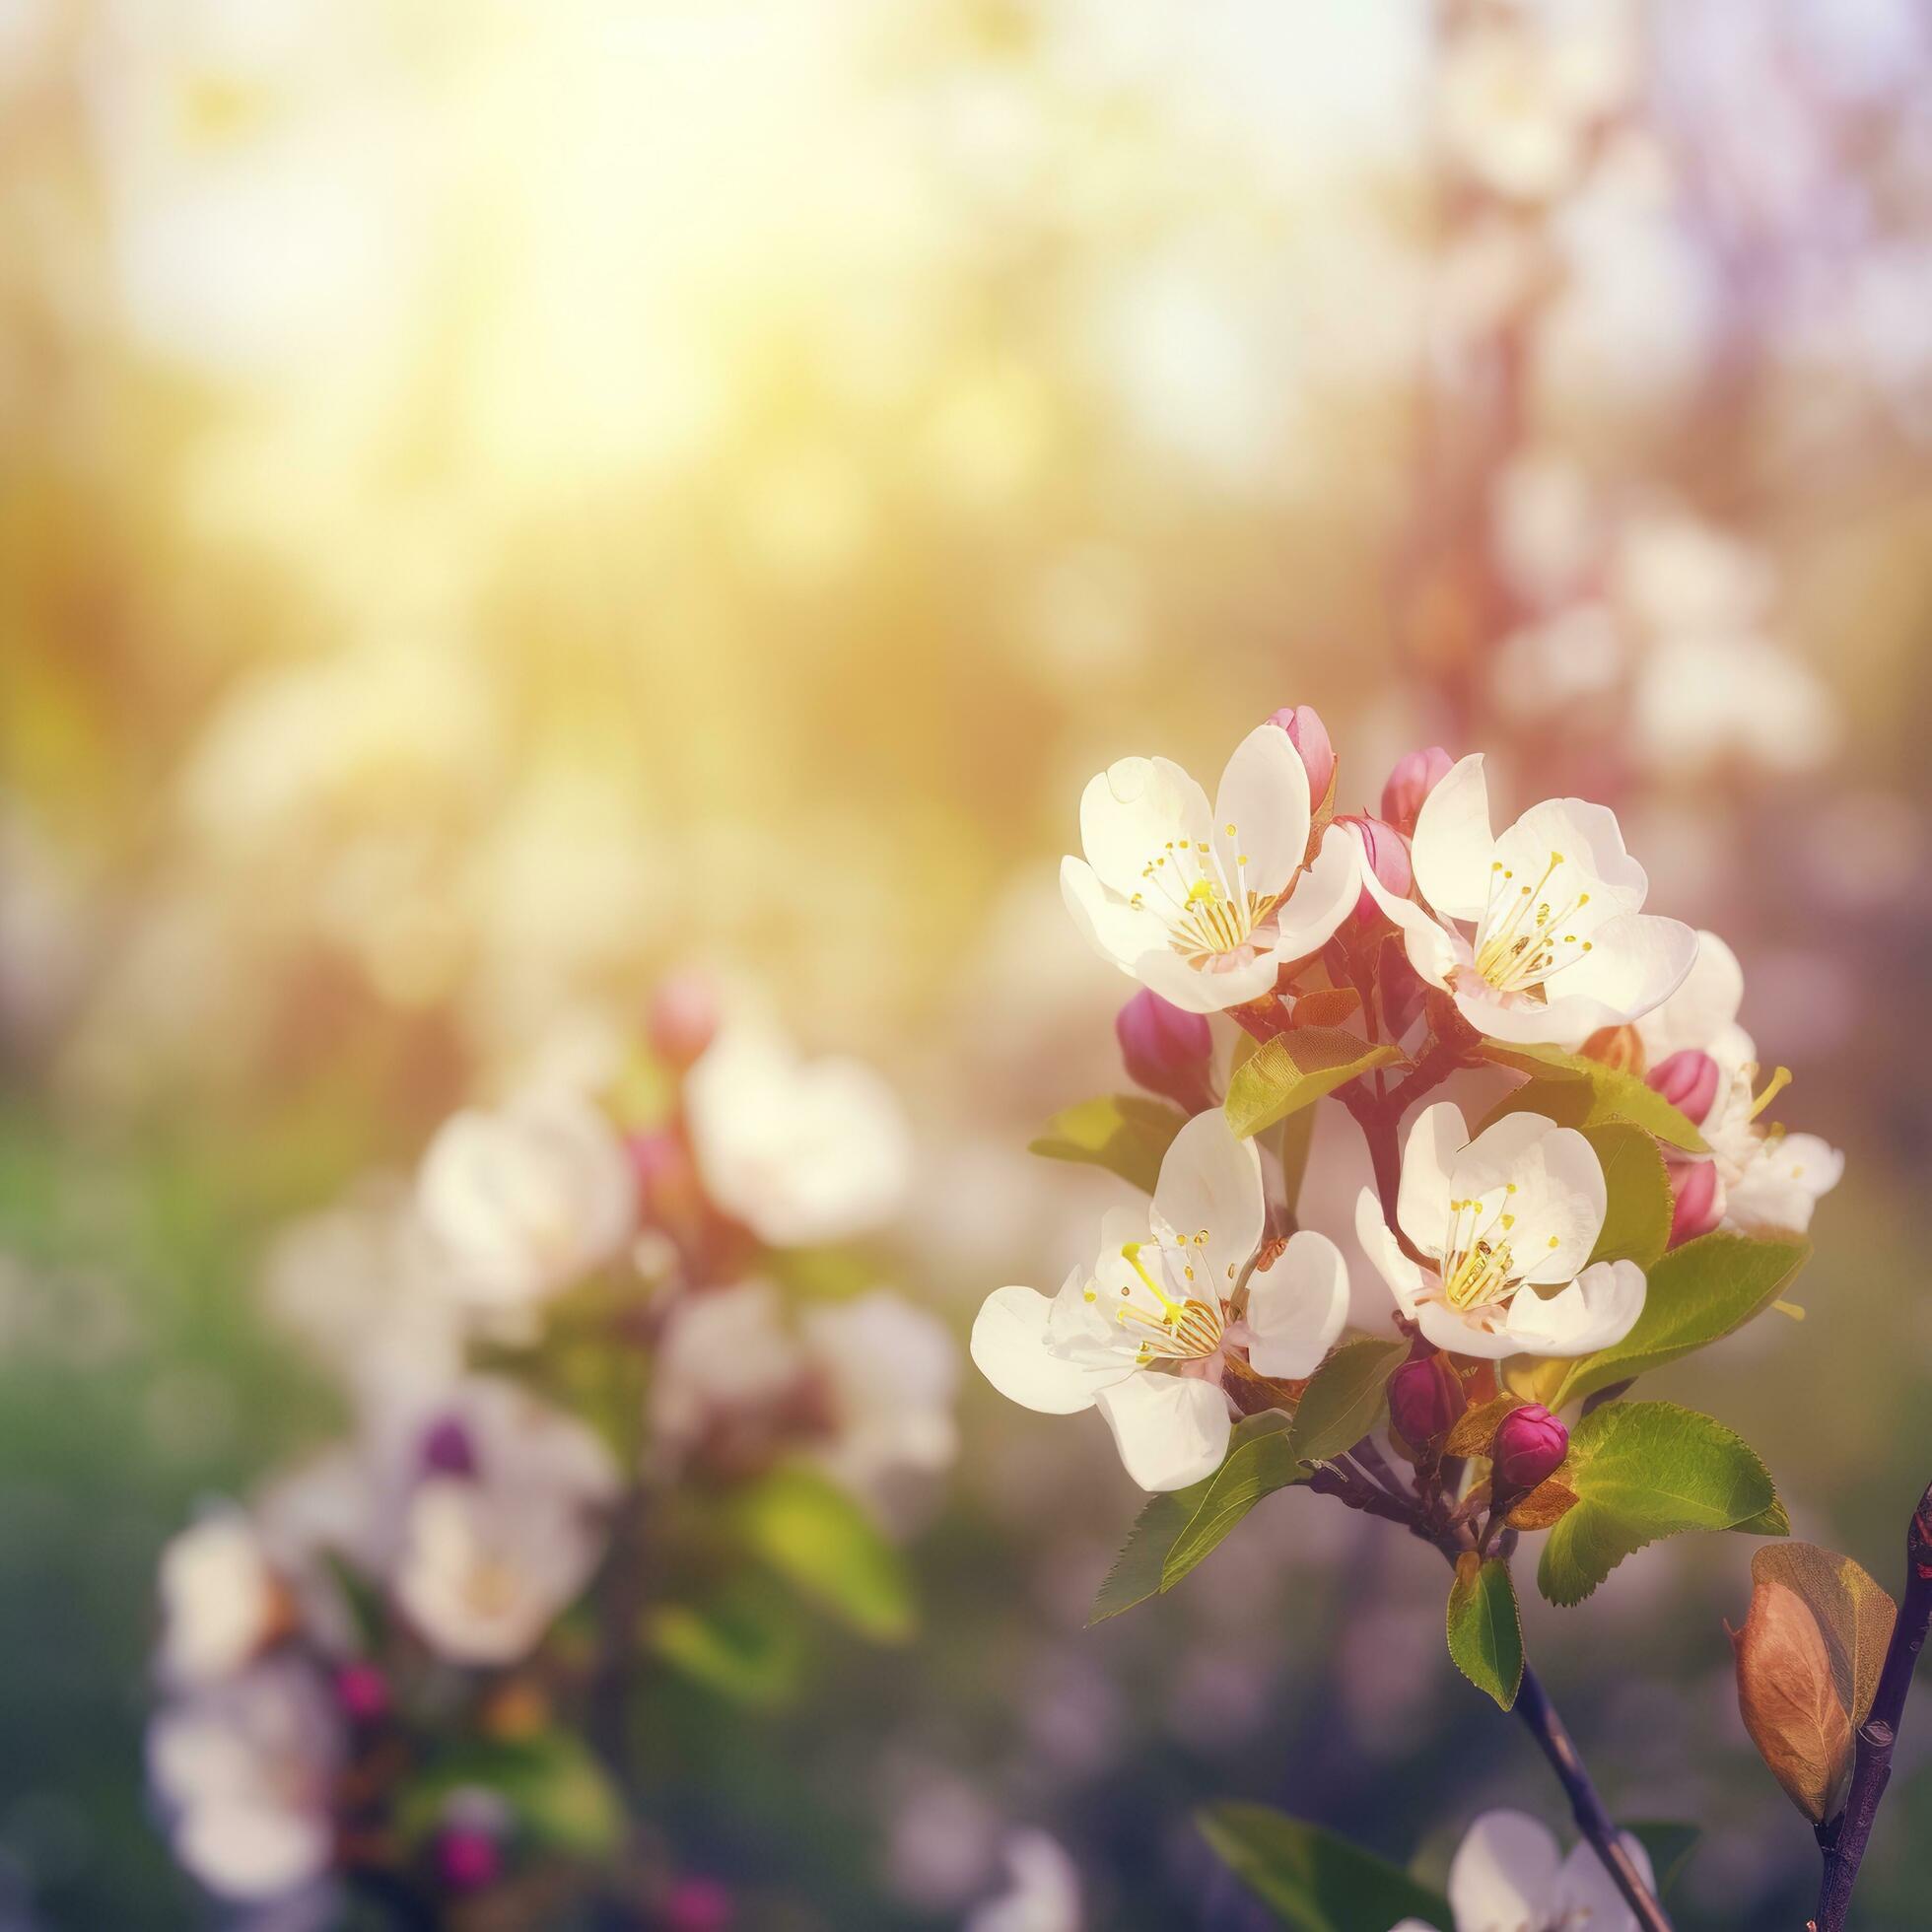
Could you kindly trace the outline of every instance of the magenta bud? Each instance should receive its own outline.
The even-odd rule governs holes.
[[[1711,1055],[1694,1049],[1686,1049],[1669,1056],[1648,1071],[1647,1083],[1695,1125],[1706,1120],[1716,1099],[1720,1080],[1720,1070]]]
[[[1383,790],[1380,815],[1401,832],[1412,835],[1424,800],[1451,768],[1454,761],[1443,747],[1432,746],[1406,754],[1396,763]]]
[[[1674,1198],[1670,1244],[1674,1248],[1717,1227],[1723,1209],[1715,1161],[1705,1159],[1667,1162]]]
[[[365,1662],[351,1662],[340,1667],[335,1674],[334,1685],[338,1700],[343,1710],[353,1723],[363,1725],[378,1722],[388,1713],[391,1701],[388,1683],[383,1673],[375,1666]]]
[[[436,1847],[437,1868],[443,1881],[451,1891],[472,1892],[492,1885],[502,1876],[503,1862],[500,1845],[493,1834],[471,1826],[447,1827],[438,1836]]]
[[[662,1917],[667,1932],[727,1932],[733,1916],[730,1895],[724,1886],[714,1879],[690,1876],[676,1885],[665,1903]]]
[[[1192,1112],[1211,1102],[1208,1073],[1211,1057],[1211,1036],[1207,1016],[1183,1010],[1152,992],[1142,988],[1119,1010],[1114,1027],[1129,1077],[1149,1090],[1173,1099]]]
[[[443,1415],[423,1432],[419,1446],[419,1460],[422,1475],[473,1479],[478,1467],[474,1444],[467,1428],[457,1415]]]
[[[1446,1434],[1468,1407],[1464,1386],[1448,1357],[1417,1337],[1410,1357],[1393,1374],[1387,1387],[1391,1419],[1396,1432],[1412,1447],[1420,1448],[1433,1444]]]
[[[1531,1404],[1511,1411],[1498,1425],[1491,1445],[1492,1488],[1496,1494],[1516,1494],[1536,1488],[1561,1466],[1567,1454],[1568,1432],[1564,1424],[1541,1405]]]
[[[650,1002],[647,1015],[647,1034],[654,1051],[665,1065],[678,1071],[686,1070],[704,1054],[717,1033],[720,1017],[717,994],[711,982],[695,972],[673,974],[659,985]]]
[[[1408,897],[1413,884],[1413,868],[1407,840],[1384,820],[1369,816],[1358,816],[1349,821],[1357,830],[1365,862],[1385,891],[1396,897]],[[1357,899],[1356,918],[1363,920],[1373,919],[1379,909],[1365,887]]]
[[[1327,727],[1316,711],[1306,704],[1278,709],[1269,720],[1286,732],[1301,758],[1308,778],[1311,809],[1318,809],[1328,794],[1335,770],[1336,759]]]

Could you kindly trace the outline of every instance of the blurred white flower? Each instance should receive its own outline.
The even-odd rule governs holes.
[[[424,1227],[448,1263],[448,1287],[458,1301],[479,1311],[518,1312],[582,1278],[621,1251],[637,1224],[637,1182],[625,1147],[600,1108],[581,1096],[552,1087],[532,1090],[493,1112],[466,1110],[448,1121],[433,1140],[420,1170],[416,1200]]]
[[[509,1382],[478,1377],[465,1384],[420,1439],[423,1469],[408,1501],[393,1580],[397,1602],[432,1647],[455,1663],[497,1666],[520,1660],[586,1584],[605,1548],[604,1512],[620,1490],[619,1473],[607,1448],[588,1428]]]
[[[177,1858],[200,1883],[229,1899],[255,1904],[286,1898],[321,1880],[331,1864],[335,1833],[330,1808],[333,1783],[345,1757],[340,1717],[324,1686],[310,1669],[290,1659],[266,1662],[162,1708],[149,1727],[148,1768]]]
[[[1579,1842],[1565,1858],[1552,1833],[1538,1820],[1514,1811],[1491,1811],[1475,1820],[1452,1860],[1447,1889],[1455,1922],[1442,1932],[1567,1932],[1586,1925],[1593,1932],[1637,1932],[1637,1921],[1588,1841]],[[1636,1837],[1624,1832],[1621,1839],[1646,1885],[1654,1884],[1649,1857]],[[1420,1920],[1404,1919],[1392,1932],[1437,1932]]]
[[[707,1191],[718,1206],[773,1247],[797,1247],[833,1242],[869,1232],[897,1211],[909,1183],[912,1161],[910,1135],[896,1097],[880,1075],[857,1061],[834,1058],[805,1063],[776,1031],[751,1020],[729,1022],[694,1066],[686,1082],[685,1099],[693,1147]]]
[[[1569,599],[1581,589],[1595,562],[1604,535],[1602,516],[1587,476],[1573,459],[1552,450],[1533,450],[1510,461],[1495,479],[1490,502],[1491,537],[1499,563],[1518,593],[1545,609]]]
[[[263,1651],[284,1626],[291,1605],[251,1520],[238,1508],[224,1508],[209,1513],[171,1540],[160,1560],[159,1583],[163,1621],[159,1664],[168,1683],[189,1687],[205,1686],[240,1672]]]
[[[1827,761],[1840,743],[1841,727],[1835,699],[1826,683],[1789,653],[1761,634],[1744,633],[1725,636],[1675,636],[1655,642],[1642,660],[1636,691],[1635,725],[1640,748],[1652,764],[1667,771],[1698,770],[1731,756],[1778,773],[1804,771]]]
[[[1626,668],[1627,649],[1624,636],[1608,605],[1587,600],[1514,631],[1501,642],[1490,674],[1499,708],[1519,720],[1532,720],[1613,694],[1621,687]]]
[[[1001,1853],[1009,1881],[1006,1891],[976,1907],[966,1918],[963,1932],[1078,1932],[1082,1922],[1078,1867],[1052,1836],[1035,1828],[1013,1832],[1004,1842]]]
[[[1548,200],[1573,183],[1582,168],[1589,133],[1628,94],[1634,74],[1631,24],[1620,6],[1598,6],[1588,11],[1539,8],[1483,18],[1453,34],[1439,70],[1438,113],[1446,151],[1477,179],[1500,194],[1525,200]]]

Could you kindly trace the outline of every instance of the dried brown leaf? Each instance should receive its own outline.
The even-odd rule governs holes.
[[[1787,1795],[1814,1824],[1826,1822],[1837,1808],[1851,1765],[1854,1742],[1850,1718],[1837,1690],[1830,1654],[1818,1620],[1799,1593],[1777,1580],[1759,1580],[1744,1628],[1733,1633],[1740,1706],[1745,1726],[1764,1761]]]

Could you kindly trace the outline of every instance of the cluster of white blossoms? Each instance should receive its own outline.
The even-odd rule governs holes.
[[[1564,1857],[1552,1833],[1539,1821],[1519,1812],[1498,1810],[1482,1815],[1471,1825],[1451,1863],[1446,1893],[1454,1915],[1454,1926],[1437,1928],[1414,1918],[1404,1920],[1390,1932],[1638,1932],[1638,1923],[1591,1844],[1582,1840]],[[1642,1843],[1626,1832],[1621,1840],[1647,1888],[1655,1889],[1651,1865]]]
[[[989,1295],[972,1333],[973,1359],[1004,1395],[1044,1414],[1099,1409],[1134,1479],[1149,1490],[1185,1487],[1220,1466],[1240,1404],[1231,1382],[1292,1383],[1318,1368],[1348,1320],[1348,1272],[1334,1240],[1292,1223],[1293,1201],[1271,1207],[1255,1142],[1236,1138],[1207,1083],[1207,1014],[1230,1011],[1254,1038],[1293,1037],[1302,1009],[1356,1013],[1366,1054],[1372,1005],[1420,1052],[1467,1055],[1488,1041],[1631,1063],[1705,1135],[1708,1154],[1672,1158],[1679,1241],[1717,1225],[1802,1229],[1841,1164],[1825,1143],[1764,1126],[1751,1042],[1734,1024],[1742,979],[1721,940],[1643,910],[1649,884],[1608,808],[1575,798],[1546,800],[1494,832],[1483,758],[1414,753],[1392,776],[1380,816],[1330,819],[1335,762],[1318,720],[1304,709],[1264,724],[1236,749],[1214,801],[1168,760],[1122,759],[1088,785],[1080,806],[1085,861],[1068,858],[1062,875],[1069,910],[1093,946],[1159,1000],[1129,1054],[1131,1070],[1193,1114],[1168,1144],[1149,1209],[1108,1217],[1093,1261],[1070,1272],[1056,1296],[1010,1285]],[[1579,1356],[1620,1343],[1643,1313],[1647,1279],[1634,1260],[1591,1261],[1605,1226],[1608,1193],[1599,1154],[1584,1135],[1533,1111],[1507,1111],[1475,1133],[1456,1104],[1435,1103],[1409,1125],[1394,1201],[1363,1189],[1353,1233],[1390,1291],[1399,1328],[1467,1360]],[[1429,1016],[1398,1024],[1383,937],[1398,941]],[[1160,1056],[1198,1057],[1163,1085]]]
[[[848,1490],[889,1527],[953,1460],[957,1348],[939,1322],[881,1286],[841,1299],[801,1300],[773,1284],[786,1248],[850,1241],[878,1230],[896,1209],[910,1165],[905,1123],[877,1076],[849,1062],[802,1063],[768,1025],[718,1026],[690,986],[673,986],[653,1010],[654,1112],[627,1119],[623,1065],[556,1070],[497,1107],[460,1111],[432,1139],[412,1184],[376,1180],[283,1235],[268,1259],[268,1303],[344,1381],[356,1431],[274,1479],[244,1508],[212,1506],[164,1552],[157,1670],[166,1699],[151,1731],[150,1771],[179,1858],[213,1892],[238,1902],[287,1898],[330,1880],[344,1775],[402,1699],[398,1680],[422,1666],[498,1674],[529,1665],[562,1616],[597,1581],[621,1511],[702,1461],[721,1480],[748,1480],[781,1460],[805,1463]],[[601,1415],[596,1428],[516,1372],[583,1305],[601,1310],[600,1351],[636,1350],[645,1388],[627,1468]],[[482,1348],[500,1365],[480,1373],[469,1364]]]

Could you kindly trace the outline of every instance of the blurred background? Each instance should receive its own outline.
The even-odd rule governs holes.
[[[142,1762],[157,1553],[199,1497],[240,1492],[334,1423],[326,1381],[261,1310],[263,1244],[372,1168],[410,1169],[437,1124],[586,1013],[630,1014],[674,967],[757,988],[804,1042],[870,1061],[901,1094],[919,1153],[894,1239],[899,1281],[961,1339],[990,1286],[1059,1281],[1117,1184],[1023,1152],[1047,1113],[1121,1083],[1109,1021],[1127,990],[1066,921],[1055,877],[1086,777],[1123,753],[1163,751],[1210,782],[1239,735],[1280,704],[1316,704],[1342,752],[1341,801],[1372,807],[1392,759],[1416,743],[1489,749],[1513,805],[1567,791],[1616,804],[1661,910],[1725,932],[1747,967],[1746,1025],[1797,1077],[1783,1113],[1848,1150],[1801,1303],[1660,1384],[1743,1429],[1775,1470],[1797,1527],[1896,1582],[1905,1512],[1931,1471],[1932,1302],[1924,1293],[1932,666],[1932,21],[1909,0],[1393,1],[884,0],[0,0],[0,1925],[192,1925],[209,1912],[151,1821]],[[969,1378],[948,1499],[916,1544],[921,1641],[831,1678],[808,1707],[698,1725],[665,1776],[665,1815],[783,1903],[743,1924],[936,1927],[995,1893],[1016,1828],[1044,1828],[1072,1858],[1092,1926],[1247,1925],[1186,1819],[1209,1795],[1267,1799],[1404,1858],[1500,1801],[1560,1821],[1553,1786],[1442,1654],[1439,1563],[1304,1493],[1263,1509],[1184,1592],[1083,1635],[1090,1596],[1138,1506],[1102,1431],[1022,1414]],[[1718,1538],[1649,1551],[1576,1612],[1530,1607],[1531,1643],[1616,1809],[1705,1826],[1681,1900],[1687,1926],[1799,1923],[1816,1852],[1740,1731],[1721,1618],[1746,1607],[1747,1544]],[[1932,1823],[1932,1711],[1909,1729],[1862,1896],[1873,1927],[1931,1923],[1905,1860]]]

